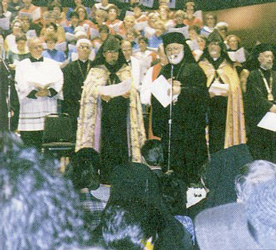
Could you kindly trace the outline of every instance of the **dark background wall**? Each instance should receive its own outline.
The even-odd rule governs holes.
[[[241,38],[244,46],[249,48],[254,46],[257,41],[262,42],[266,42],[276,44],[276,23],[275,19],[276,7],[276,2],[272,3],[262,4],[227,9],[223,10],[212,11],[211,13],[215,13],[217,15],[218,21],[223,21],[229,23],[229,33],[235,34]],[[204,12],[203,15],[207,13],[209,12]]]

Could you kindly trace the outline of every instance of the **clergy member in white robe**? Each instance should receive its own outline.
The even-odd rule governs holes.
[[[20,131],[21,137],[25,144],[29,146],[35,146],[39,148],[42,142],[42,138],[44,127],[44,120],[47,115],[51,113],[57,113],[57,100],[62,98],[63,74],[58,64],[54,61],[50,59],[42,57],[43,47],[42,42],[37,38],[33,38],[28,41],[28,47],[32,57],[25,59],[19,63],[16,69],[15,79],[16,81],[16,91],[17,89],[20,105],[20,109],[18,129]]]

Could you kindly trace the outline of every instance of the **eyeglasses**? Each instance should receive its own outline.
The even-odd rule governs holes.
[[[79,48],[82,49],[90,49],[90,46],[88,46],[80,45]]]

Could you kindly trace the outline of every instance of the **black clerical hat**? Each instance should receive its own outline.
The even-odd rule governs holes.
[[[215,30],[208,36],[207,42],[208,44],[212,42],[218,42],[220,44],[224,43],[223,42],[223,40],[217,29],[213,29]]]
[[[263,43],[256,45],[253,49],[253,54],[254,52],[257,57],[258,57],[260,53],[262,53],[266,51],[272,51],[273,53],[273,49],[271,45],[267,43]]]
[[[185,39],[182,33],[178,32],[172,32],[168,33],[162,36],[162,37],[164,48],[166,48],[166,46],[172,43],[178,43],[184,45],[185,43]]]
[[[109,36],[105,42],[104,42],[102,46],[103,46],[103,50],[104,52],[109,50],[114,51],[119,51],[120,47],[120,43],[118,39],[117,39],[113,36]]]

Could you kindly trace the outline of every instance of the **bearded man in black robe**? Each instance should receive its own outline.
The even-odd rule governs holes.
[[[152,101],[153,109],[153,129],[154,135],[161,137],[165,152],[167,165],[169,163],[168,167],[176,172],[186,181],[190,183],[198,181],[198,171],[207,159],[207,152],[205,136],[205,116],[208,104],[208,92],[206,86],[206,76],[200,67],[196,64],[188,45],[185,42],[184,36],[180,33],[172,32],[163,36],[163,42],[165,51],[170,63],[163,67],[160,74],[164,76],[170,84],[173,84],[172,90],[173,102],[172,106],[163,107],[154,96]],[[169,126],[171,122],[171,133]]]
[[[98,52],[91,69],[84,83],[80,107],[76,146],[76,151],[82,148],[91,147],[100,153],[102,161],[102,167],[100,170],[101,181],[108,184],[113,167],[120,164],[128,162],[141,162],[142,158],[140,150],[145,140],[145,133],[142,112],[139,95],[133,84],[131,73],[131,68],[127,65],[118,40],[114,37],[110,35]],[[130,81],[130,87],[122,90],[119,84],[123,82],[126,83]],[[118,94],[106,93],[107,87],[112,87],[115,92],[121,89]]]
[[[275,132],[259,127],[258,124],[266,114],[268,112],[276,113],[276,72],[272,69],[274,56],[273,51],[271,46],[267,44],[259,44],[252,50],[252,65],[255,59],[259,66],[252,70],[248,78],[245,99],[245,115],[247,127],[248,144],[251,152],[254,159],[261,159],[270,161],[276,163],[276,137]]]

